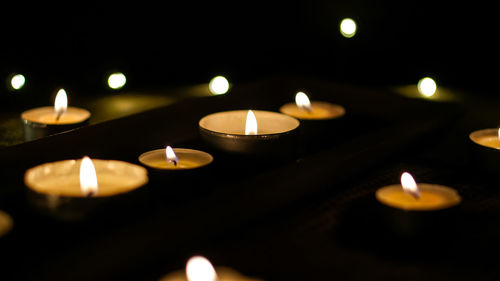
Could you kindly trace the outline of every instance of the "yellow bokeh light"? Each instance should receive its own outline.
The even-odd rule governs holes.
[[[228,81],[225,77],[221,76],[215,76],[209,83],[209,88],[210,92],[214,95],[219,95],[227,93],[227,90],[228,92],[230,86]]]
[[[425,78],[420,79],[417,85],[417,86],[419,93],[426,97],[430,97],[434,95],[437,89],[437,86],[435,82],[432,78],[428,77],[423,77]]]
[[[123,87],[126,83],[126,78],[124,74],[119,72],[115,73],[112,73],[108,78],[108,86],[112,89],[119,89]]]
[[[346,18],[342,20],[340,24],[340,32],[344,37],[349,38],[355,36],[357,30],[357,26],[355,21],[353,19],[349,18]]]
[[[13,75],[10,82],[11,84],[12,89],[17,90],[21,89],[25,84],[25,77],[21,74],[17,74]]]

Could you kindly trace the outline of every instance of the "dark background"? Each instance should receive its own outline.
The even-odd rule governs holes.
[[[233,82],[249,81],[275,74],[295,74],[320,77],[327,80],[368,85],[394,85],[415,83],[423,76],[433,76],[439,85],[466,90],[470,93],[494,94],[497,86],[498,48],[498,26],[493,3],[489,6],[476,1],[456,2],[451,6],[433,1],[325,1],[316,0],[298,2],[244,1],[220,2],[128,1],[97,3],[87,2],[75,2],[27,4],[21,1],[3,5],[0,16],[3,37],[0,49],[0,78],[6,77],[13,72],[24,73],[27,79],[25,92],[40,95],[60,86],[68,86],[91,93],[105,90],[105,75],[115,69],[127,74],[128,89],[146,89],[207,82],[213,75],[224,74]],[[341,36],[338,28],[341,18],[352,17],[358,24],[358,32],[354,38],[347,39]],[[0,91],[4,94],[9,90],[1,86]]]

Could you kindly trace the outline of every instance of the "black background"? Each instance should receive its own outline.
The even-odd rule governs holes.
[[[217,74],[227,75],[232,81],[251,81],[257,78],[279,73],[317,76],[328,80],[371,85],[392,85],[416,83],[422,76],[433,76],[440,85],[493,95],[496,88],[496,70],[499,60],[495,7],[476,2],[456,2],[451,5],[429,1],[353,1],[345,2],[315,0],[298,2],[246,1],[221,2],[217,1],[193,2],[187,1],[87,2],[37,3],[32,5],[21,2],[6,4],[1,10],[0,21],[3,36],[0,57],[0,73],[4,78],[14,71],[24,73],[27,78],[27,91],[38,92],[66,85],[89,92],[105,89],[106,74],[116,69],[127,74],[129,88],[154,88],[193,83],[204,83]],[[341,18],[352,17],[358,24],[358,32],[354,38],[342,38],[338,29]]]

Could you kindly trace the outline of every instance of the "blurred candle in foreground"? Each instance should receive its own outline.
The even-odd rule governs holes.
[[[200,256],[194,256],[189,259],[186,265],[186,276],[189,281],[213,281],[217,280],[217,275],[215,270],[209,260],[204,257]]]
[[[216,270],[208,259],[202,256],[192,256],[186,264],[185,271],[176,271],[166,275],[159,280],[162,281],[258,281],[262,279],[258,279],[247,277],[232,269],[227,267],[219,267],[218,266]]]

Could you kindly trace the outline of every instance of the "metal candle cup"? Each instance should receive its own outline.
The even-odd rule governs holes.
[[[111,203],[115,204],[135,202],[138,190],[148,182],[147,171],[143,167],[122,161],[93,159],[92,161],[95,167],[98,184],[98,191],[94,194],[84,194],[80,185],[80,168],[82,160],[66,160],[42,164],[27,170],[24,177],[25,184],[28,188],[28,198],[34,207],[58,219],[67,220],[78,220],[86,217],[97,209]]]
[[[57,121],[56,118],[53,107],[42,107],[24,111],[21,115],[23,126],[24,137],[26,141],[34,140],[46,136],[77,128],[86,125],[91,115],[90,112],[84,109],[73,107],[68,107],[66,112],[60,116],[60,117]]]
[[[273,112],[256,110],[254,112],[257,122],[258,129],[256,134],[245,134],[245,127],[248,110],[236,110],[211,114],[204,117],[199,121],[200,132],[203,139],[212,146],[219,150],[231,153],[250,156],[263,155],[274,155],[289,152],[295,148],[295,131],[299,127],[300,123],[297,119],[283,114]]]
[[[418,199],[402,190],[402,185],[398,184],[386,186],[377,190],[375,196],[379,204],[380,213],[384,224],[394,234],[399,237],[426,237],[432,234],[434,238],[441,233],[449,231],[453,228],[455,220],[454,215],[455,208],[461,202],[461,198],[455,189],[445,186],[434,184],[419,183],[418,187],[420,191]]]
[[[468,136],[471,141],[471,155],[476,165],[480,167],[486,171],[492,173],[498,173],[500,170],[500,139],[498,133],[500,129],[488,129],[478,130],[473,132]]]
[[[339,135],[338,133],[344,123],[341,121],[345,115],[345,108],[339,105],[321,101],[310,101],[306,94],[302,92],[297,92],[295,99],[295,103],[288,103],[280,107],[280,112],[287,115],[291,116],[300,120],[301,124],[299,131],[301,132],[301,139],[304,147],[309,147],[313,148],[318,147],[325,143],[325,139],[331,140]]]
[[[174,148],[167,147],[166,149],[159,149],[146,152],[140,155],[138,159],[140,163],[146,166],[152,181],[151,190],[154,194],[170,196],[175,194],[180,195],[188,194],[193,191],[199,192],[199,186],[203,186],[203,190],[207,188],[203,182],[209,165],[213,160],[213,156],[208,153],[198,150],[182,148]],[[179,182],[186,182],[190,182],[189,185],[175,183]],[[169,148],[173,155],[167,155]],[[155,183],[161,185],[155,186]]]
[[[178,160],[174,163],[168,161],[166,156],[165,149],[159,149],[146,152],[140,155],[138,159],[140,163],[150,168],[158,170],[188,170],[200,168],[205,166],[209,164],[213,161],[213,157],[208,153],[201,151],[192,149],[180,148],[175,148],[173,149]]]
[[[220,267],[214,268],[208,259],[202,256],[193,256],[187,262],[185,270],[181,270],[170,273],[162,277],[159,281],[216,281],[260,281],[261,279],[250,277],[245,276],[235,270],[228,267]]]
[[[66,92],[64,89],[60,89],[57,93],[53,107],[41,107],[25,111],[21,115],[25,140],[28,141],[79,127],[85,125],[90,117],[90,112],[80,108],[68,107],[68,100]]]

